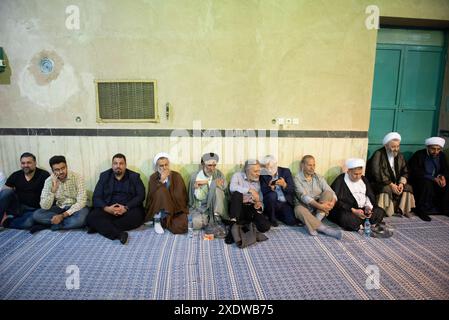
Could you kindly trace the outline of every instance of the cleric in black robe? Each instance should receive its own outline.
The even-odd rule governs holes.
[[[445,143],[445,139],[438,137],[432,137],[425,140],[426,148],[415,152],[409,161],[410,179],[415,194],[416,204],[415,212],[419,217],[425,221],[431,221],[430,214],[449,214],[449,187],[447,183],[449,176],[449,169],[446,160],[445,154],[441,152]]]
[[[387,216],[391,216],[395,214],[401,216],[411,217],[410,213],[415,206],[415,200],[411,185],[407,183],[409,174],[406,161],[400,150],[401,135],[396,132],[390,132],[383,138],[383,147],[375,151],[371,158],[367,161],[366,176],[370,183],[376,196],[377,204],[386,211]]]
[[[381,222],[386,214],[384,210],[377,205],[375,196],[367,179],[362,175],[365,162],[363,159],[350,159],[345,163],[348,169],[348,173],[343,173],[336,178],[330,187],[334,190],[338,200],[327,218],[336,223],[345,230],[352,231],[358,231],[363,224],[366,218],[369,218],[371,225],[374,227]]]

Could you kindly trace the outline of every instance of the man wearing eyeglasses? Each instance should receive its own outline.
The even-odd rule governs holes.
[[[52,231],[63,229],[70,229],[83,228],[88,214],[89,210],[86,206],[87,197],[84,180],[80,174],[68,170],[67,163],[64,156],[53,156],[49,161],[52,172],[51,176],[46,179],[41,195],[40,204],[41,208],[33,213],[34,222],[38,223],[31,228],[31,233],[50,227]]]
[[[226,179],[222,172],[216,168],[220,157],[214,153],[207,153],[202,156],[200,169],[192,174],[190,178],[189,189],[189,200],[190,214],[192,214],[193,228],[198,229],[206,228],[208,232],[212,233],[219,238],[225,236],[225,230],[222,224],[222,220],[230,220],[227,211],[225,198],[225,191],[227,187]]]

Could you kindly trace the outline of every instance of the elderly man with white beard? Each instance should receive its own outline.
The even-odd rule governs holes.
[[[201,158],[201,168],[191,175],[189,185],[189,200],[190,214],[192,215],[193,229],[200,229],[205,228],[207,233],[212,233],[218,238],[225,237],[226,231],[222,224],[222,220],[230,220],[227,211],[227,206],[225,192],[227,185],[226,179],[223,173],[216,167],[220,157],[215,153],[206,153]]]
[[[401,135],[396,132],[390,132],[383,138],[383,147],[377,150],[368,161],[366,175],[374,191],[378,205],[385,210],[387,215],[391,216],[395,214],[401,216],[411,217],[411,211],[415,206],[415,200],[412,187],[408,182],[409,173],[406,161],[400,150]]]
[[[278,166],[276,158],[271,155],[266,155],[261,162],[262,167],[260,179],[261,190],[263,195],[264,213],[270,222],[272,227],[278,227],[278,220],[288,225],[296,225],[297,221],[294,214],[294,207],[295,187],[292,175],[290,169]]]
[[[358,231],[367,217],[370,221],[371,225],[377,230],[377,224],[381,223],[385,215],[385,211],[376,204],[375,200],[375,196],[366,177],[363,176],[363,169],[365,166],[365,160],[357,158],[353,158],[346,161],[347,172],[339,175],[334,181],[331,186],[335,193],[338,200],[328,216],[329,220],[333,221],[345,230],[350,231]]]

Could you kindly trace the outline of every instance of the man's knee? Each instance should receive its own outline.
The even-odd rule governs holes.
[[[48,210],[44,209],[39,209],[35,211],[34,211],[32,215],[34,221],[39,222],[40,222],[44,219],[45,219],[48,213]]]
[[[93,208],[88,214],[86,218],[86,224],[90,226],[91,225],[97,221],[98,219],[107,214],[103,209],[99,208]]]
[[[2,199],[13,196],[15,193],[13,189],[7,188],[5,189],[0,191],[0,199]]]
[[[264,233],[262,232],[266,232],[270,229],[271,225],[267,218],[264,215],[258,214],[257,213],[255,217],[254,215],[254,223],[256,226],[258,231]]]
[[[333,192],[329,191],[326,191],[322,192],[322,193],[320,197],[320,201],[332,201],[334,199],[334,195]]]
[[[72,214],[71,219],[68,221],[67,226],[69,228],[81,228],[85,226],[87,217],[89,215],[89,211],[90,211],[88,207],[84,207],[84,208]]]

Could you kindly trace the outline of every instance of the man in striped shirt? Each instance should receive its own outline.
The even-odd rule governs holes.
[[[52,172],[51,176],[46,179],[41,195],[40,205],[42,209],[35,211],[33,215],[35,222],[41,225],[32,229],[31,232],[50,226],[52,230],[84,228],[89,209],[86,206],[87,196],[84,181],[81,175],[68,170],[66,160],[64,156],[53,156],[49,161]]]

